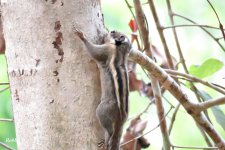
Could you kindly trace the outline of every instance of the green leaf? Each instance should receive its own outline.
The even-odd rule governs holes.
[[[213,114],[218,124],[220,124],[220,125],[224,130],[225,132],[225,115],[223,111],[221,110],[219,106],[215,106],[211,108]],[[200,94],[204,101],[206,101],[212,99],[212,98],[209,94],[204,91],[200,91]]]
[[[192,65],[189,69],[190,74],[196,77],[200,78],[204,78],[212,75],[221,69],[224,65],[222,62],[216,59],[212,58],[211,58],[207,60],[203,63],[203,64],[199,66],[195,65]]]

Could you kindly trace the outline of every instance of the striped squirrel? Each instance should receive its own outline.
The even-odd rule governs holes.
[[[108,34],[104,39],[104,44],[100,45],[92,44],[94,43],[89,42],[81,31],[76,30],[76,34],[84,43],[88,51],[92,57],[96,62],[100,71],[101,89],[102,93],[101,94],[101,101],[96,110],[96,114],[99,121],[105,132],[104,148],[108,150],[119,150],[120,141],[122,133],[123,125],[127,118],[128,112],[128,99],[129,91],[127,69],[127,60],[129,52],[131,48],[131,44],[129,40],[125,35],[121,33],[116,31],[112,31],[108,33]]]

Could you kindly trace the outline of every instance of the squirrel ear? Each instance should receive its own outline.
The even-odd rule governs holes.
[[[124,38],[126,37],[122,35],[119,37],[119,41],[123,42],[126,38]]]

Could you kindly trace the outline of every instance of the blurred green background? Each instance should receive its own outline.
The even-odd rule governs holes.
[[[214,40],[210,38],[207,34],[197,27],[184,27],[177,29],[178,35],[186,62],[189,68],[192,65],[199,65],[209,58],[216,58],[225,64],[225,52],[218,46]],[[199,131],[191,117],[183,110],[182,106],[178,113],[171,136],[171,141],[174,145],[189,146],[204,146],[206,145]],[[171,0],[174,11],[175,12],[191,19],[201,24],[205,24],[217,27],[219,26],[215,15],[206,0],[198,0],[200,1],[192,0]],[[105,24],[109,30],[118,30],[124,32],[130,37],[131,31],[128,24],[132,16],[124,1],[118,0],[101,0]],[[16,149],[14,124],[11,122],[0,122],[0,141]],[[143,111],[149,102],[148,98],[140,96],[138,92],[132,92],[130,95],[130,117],[134,116]],[[0,118],[13,118],[10,94],[9,90],[0,93]],[[152,17],[149,9],[149,5],[145,4],[143,7],[147,18],[149,27],[151,40],[153,44],[157,46],[159,50],[163,53],[163,48],[161,43]],[[166,3],[166,0],[154,0],[159,15],[160,21],[163,26],[170,26]],[[146,150],[160,150],[162,145],[162,140],[159,127],[145,136],[149,139],[151,146]],[[145,131],[145,133],[158,125],[158,119],[156,115],[156,110],[154,105],[151,105],[147,113],[142,118],[148,118],[148,125]],[[225,68],[223,67],[222,69],[213,75],[204,79],[217,84],[225,86]],[[211,1],[218,14],[223,25],[225,25],[225,2],[222,0]],[[171,29],[167,29],[164,33],[165,33],[169,47],[171,51],[171,54],[179,60],[178,54],[172,34]],[[8,82],[6,61],[4,56],[0,54],[0,83]],[[225,133],[223,129],[216,121],[211,111],[208,111],[213,124],[223,137],[225,138]],[[205,91],[213,97],[215,98],[221,96],[221,95],[211,89],[197,84],[196,86],[200,89]],[[149,82],[149,80],[139,66],[137,69],[137,75],[139,79],[143,79],[144,81]],[[175,107],[177,102],[167,91],[164,95]],[[209,31],[217,37],[223,37],[219,30],[210,29]],[[179,18],[175,18],[175,24],[189,24],[189,22]],[[194,95],[187,89],[185,89],[190,97],[195,101]],[[166,113],[169,109],[170,105],[164,101]],[[172,114],[172,112],[166,117],[169,125]],[[0,90],[1,90],[9,86],[7,85],[0,85]],[[225,46],[224,40],[220,40],[221,44]],[[225,106],[219,106],[224,112]],[[1,146],[0,150],[4,150]],[[132,6],[132,1],[129,1]],[[182,71],[181,67],[178,68]],[[141,1],[144,3],[147,1]]]
[[[0,142],[2,142],[10,146],[11,147],[16,148],[16,139],[14,123],[12,122],[6,122],[0,121]],[[11,103],[10,90],[8,89],[5,91],[0,93],[0,119],[2,118],[7,119],[11,119],[13,118],[12,107]],[[7,67],[6,60],[4,55],[0,55],[0,83],[7,83],[8,81],[7,71]],[[10,86],[8,85],[0,85],[0,91]],[[0,150],[5,150],[5,149],[0,146]]]

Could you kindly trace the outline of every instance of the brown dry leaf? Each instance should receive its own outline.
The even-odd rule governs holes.
[[[123,137],[123,142],[121,143],[124,143],[133,139],[138,136],[143,134],[143,132],[145,129],[147,124],[147,120],[141,120],[139,116],[130,121],[130,125],[127,130]],[[122,149],[125,150],[141,150],[141,148],[146,148],[150,146],[150,144],[148,140],[143,136],[138,139],[136,139],[127,144],[122,146]]]

